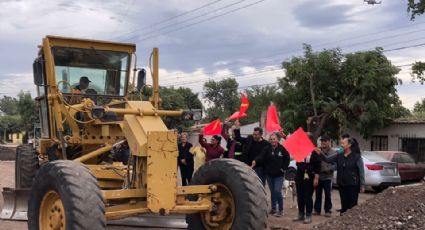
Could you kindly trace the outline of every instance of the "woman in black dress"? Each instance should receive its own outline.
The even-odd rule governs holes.
[[[180,137],[180,142],[178,145],[178,149],[179,153],[178,158],[178,164],[180,168],[182,183],[183,186],[189,185],[191,180],[194,169],[194,163],[193,156],[189,151],[192,146],[192,144],[187,141],[187,133],[182,133]]]

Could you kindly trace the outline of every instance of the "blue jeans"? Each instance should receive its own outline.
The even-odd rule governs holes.
[[[271,195],[271,206],[272,210],[277,210],[276,207],[277,205],[279,209],[279,211],[283,211],[283,200],[282,191],[284,179],[283,175],[279,177],[267,177],[267,183],[269,187]]]
[[[266,178],[263,167],[255,167],[254,170],[255,171],[257,175],[260,179],[264,187],[266,183]]]
[[[331,197],[332,189],[332,181],[331,179],[329,180],[320,180],[318,185],[315,191],[316,195],[315,197],[314,208],[315,212],[320,213],[321,213],[322,199],[322,192],[324,189],[325,195],[325,200],[324,207],[325,213],[331,213],[332,207],[332,201]]]

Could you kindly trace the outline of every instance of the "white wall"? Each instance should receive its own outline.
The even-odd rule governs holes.
[[[377,131],[374,135],[381,136],[388,136],[388,150],[400,150],[401,146],[399,146],[399,139],[404,137],[415,138],[425,138],[425,123],[394,123],[381,130]],[[371,150],[371,144],[370,140],[365,140],[358,132],[354,131],[347,132],[353,137],[357,139],[362,150]]]

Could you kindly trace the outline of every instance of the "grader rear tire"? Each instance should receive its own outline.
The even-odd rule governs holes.
[[[239,161],[231,159],[218,159],[210,161],[201,167],[195,174],[191,181],[191,185],[196,185],[215,184],[218,188],[218,192],[225,196],[224,203],[231,204],[219,213],[207,213],[187,214],[186,219],[188,225],[188,229],[198,230],[203,229],[218,229],[223,230],[227,229],[238,230],[258,230],[267,228],[267,202],[265,190],[260,180],[253,170],[245,164]],[[207,218],[214,215],[223,215],[223,211],[226,217],[217,226],[211,225]],[[197,196],[191,196],[189,200],[196,200]]]
[[[91,173],[83,164],[71,161],[59,160],[45,164],[41,167],[37,174],[31,189],[31,195],[28,205],[28,230],[38,230],[51,229],[60,230],[64,229],[71,230],[92,230],[105,229],[106,224],[105,209],[101,192],[96,179]]]
[[[18,146],[16,150],[15,171],[15,187],[19,189],[30,188],[34,179],[36,172],[39,168],[38,156],[32,145],[28,144],[24,144]]]

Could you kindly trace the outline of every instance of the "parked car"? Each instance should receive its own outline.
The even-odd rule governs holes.
[[[366,188],[371,188],[378,192],[390,186],[395,186],[400,185],[401,181],[400,175],[397,167],[397,163],[392,162],[380,155],[376,153],[368,151],[362,151],[362,159],[364,164],[365,178],[365,184]],[[336,186],[336,179],[337,171],[335,171],[333,181]]]
[[[383,156],[389,160],[398,164],[398,168],[401,178],[401,182],[408,181],[419,181],[423,179],[425,175],[425,164],[421,163],[416,163],[414,159],[407,153],[406,152],[392,151],[374,151],[379,155]]]

